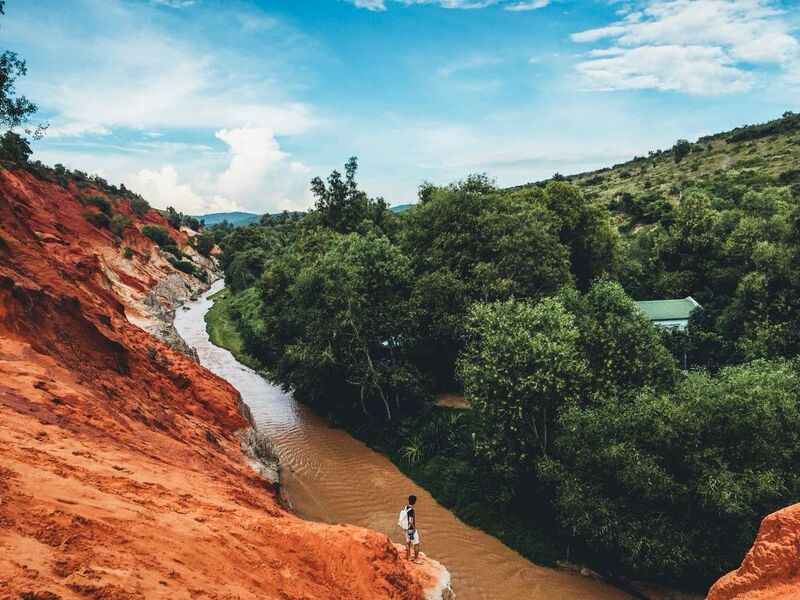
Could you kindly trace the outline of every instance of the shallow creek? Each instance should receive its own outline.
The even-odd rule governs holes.
[[[624,592],[605,584],[531,563],[493,537],[465,524],[402,473],[384,456],[372,450],[342,430],[332,428],[312,411],[235,359],[231,353],[210,343],[203,318],[213,302],[207,298],[224,287],[220,280],[196,301],[177,311],[175,326],[188,345],[195,348],[203,365],[236,387],[250,408],[259,429],[273,441],[282,466],[282,489],[296,512],[305,518],[334,523],[349,523],[384,532],[394,541],[401,542],[403,535],[396,523],[398,513],[411,493],[418,495],[417,514],[422,551],[444,564],[451,574],[453,588],[459,600],[506,600],[529,599],[554,600],[605,600],[629,598]]]

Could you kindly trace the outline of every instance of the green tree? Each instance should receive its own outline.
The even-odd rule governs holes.
[[[575,317],[576,326],[579,332],[579,345],[591,371],[590,386],[592,390],[606,394],[615,389],[624,390],[645,386],[663,389],[673,384],[678,374],[674,359],[664,345],[661,332],[642,314],[620,285],[614,282],[604,280],[596,283],[584,294],[569,290],[562,293],[564,305]]]
[[[800,487],[796,466],[800,453],[800,408],[796,400],[800,385],[796,364],[757,362],[742,366],[725,368],[718,376],[692,372],[673,389],[663,394],[647,388],[619,395],[609,395],[592,404],[573,404],[561,412],[559,434],[553,455],[539,463],[541,478],[552,483],[560,522],[572,535],[588,544],[601,566],[649,577],[705,585],[736,565],[751,543],[762,516],[796,500]]]
[[[478,451],[508,485],[513,486],[532,474],[537,459],[548,454],[555,434],[554,424],[559,411],[564,405],[577,401],[588,374],[588,366],[579,348],[579,334],[574,317],[558,299],[547,298],[535,305],[525,301],[510,300],[488,304],[482,303],[472,307],[466,326],[466,346],[459,364],[459,371],[469,403],[479,416],[482,425]]]
[[[23,164],[27,163],[32,151],[28,142],[24,137],[10,130],[4,133],[0,139],[0,160],[7,161],[16,164]]]
[[[679,139],[675,144],[672,149],[673,157],[675,163],[679,163],[691,152],[692,144],[687,140],[683,139]]]
[[[206,233],[198,234],[194,239],[195,239],[196,248],[199,254],[206,257],[210,256],[215,244],[212,236]]]
[[[31,153],[30,147],[27,139],[12,130],[23,127],[25,133],[36,138],[41,137],[46,124],[40,124],[31,130],[29,126],[32,116],[37,112],[37,106],[23,95],[18,95],[16,88],[17,80],[27,74],[27,66],[25,61],[14,52],[6,50],[0,56],[0,128],[6,129],[0,141],[0,159],[20,164],[26,163]],[[0,15],[4,14],[5,2],[0,0]]]
[[[357,161],[356,157],[350,157],[345,166],[345,175],[343,180],[341,173],[335,170],[328,176],[327,185],[320,177],[315,177],[311,183],[311,190],[315,198],[315,209],[321,220],[321,224],[342,233],[356,231],[364,220],[372,221],[381,227],[388,217],[387,205],[382,198],[370,199],[364,191],[358,189],[355,177],[357,169]]]
[[[275,357],[274,368],[281,381],[301,396],[327,410],[339,410],[358,405],[366,413],[371,402],[378,402],[389,420],[400,406],[403,395],[418,385],[415,369],[407,362],[405,348],[414,335],[410,298],[412,274],[409,261],[385,236],[375,231],[362,236],[352,234],[330,238],[325,252],[300,264],[300,257],[294,254],[285,254],[265,266],[261,287],[265,339],[261,345]]]

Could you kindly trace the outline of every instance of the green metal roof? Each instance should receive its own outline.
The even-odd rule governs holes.
[[[688,319],[692,311],[696,308],[701,306],[690,296],[683,299],[639,301],[634,303],[642,311],[649,320],[654,321],[679,320]]]

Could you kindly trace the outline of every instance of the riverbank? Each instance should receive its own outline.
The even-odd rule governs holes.
[[[448,566],[460,599],[492,599],[504,597],[570,599],[628,598],[626,593],[593,578],[587,570],[583,576],[537,565],[525,559],[499,540],[502,534],[536,559],[539,564],[554,565],[561,556],[555,541],[548,539],[545,530],[533,530],[530,523],[498,519],[493,523],[488,521],[495,516],[480,501],[475,493],[480,483],[480,474],[468,472],[462,463],[460,474],[452,477],[454,464],[443,464],[441,459],[408,464],[396,456],[391,462],[386,452],[375,452],[361,442],[344,430],[334,428],[305,405],[300,404],[258,376],[254,381],[239,367],[225,365],[211,368],[231,381],[244,376],[259,408],[254,407],[255,418],[274,442],[284,470],[285,490],[294,507],[305,517],[333,522],[352,522],[384,531],[397,541],[402,537],[394,522],[405,493],[416,493],[420,498],[420,512],[425,518],[423,549]],[[215,329],[222,339],[234,340],[238,336],[232,319],[221,320],[217,311],[206,315],[210,329]],[[460,519],[439,500],[462,504]],[[382,434],[376,429],[369,441],[373,442]],[[435,500],[429,492],[439,494]],[[410,476],[416,485],[403,476]],[[236,352],[237,345],[228,348]]]
[[[205,318],[210,313],[214,316],[212,298],[216,298],[219,308],[219,300],[225,298],[225,290],[220,290],[222,282],[216,282],[209,291],[177,313],[174,325],[185,341],[196,351],[201,364],[232,385],[240,393],[240,411],[248,420],[251,427],[240,432],[246,453],[259,473],[271,482],[288,480],[288,494],[281,494],[281,507],[302,522],[321,527],[320,521],[327,521],[336,529],[359,531],[361,525],[365,544],[372,537],[383,538],[393,560],[399,560],[415,582],[421,585],[426,600],[453,600],[455,596],[450,587],[450,574],[443,564],[423,553],[420,565],[405,561],[403,545],[393,544],[378,528],[348,518],[320,519],[318,515],[297,509],[306,503],[293,503],[291,492],[295,466],[287,452],[286,438],[279,435],[284,425],[295,425],[297,415],[289,398],[254,371],[236,360],[232,353],[212,343],[206,327]],[[230,339],[230,329],[226,329],[226,321],[221,321],[221,328],[216,332],[224,339]],[[279,477],[276,469],[279,463],[286,477]],[[382,561],[384,556],[376,556],[376,560]],[[297,431],[291,426],[290,432]]]
[[[421,448],[413,461],[402,457],[403,434],[398,434],[396,428],[376,426],[376,424],[336,423],[373,449],[388,457],[396,467],[429,492],[441,504],[451,510],[462,520],[494,536],[529,560],[539,565],[555,567],[558,562],[569,559],[567,547],[557,541],[553,523],[544,518],[537,523],[507,515],[500,515],[486,508],[485,499],[481,497],[481,475],[473,470],[464,457],[442,453],[428,453]],[[228,350],[241,362],[258,371],[256,361],[242,351],[242,343],[235,323],[228,313],[232,296],[226,288],[209,297],[215,303],[205,316],[208,332],[212,343]],[[427,421],[457,419],[465,431],[469,429],[467,422],[473,416],[458,409],[444,406],[431,408]],[[421,430],[422,418],[417,422],[409,422],[403,430]]]
[[[229,308],[232,296],[228,289],[224,288],[208,297],[213,303],[205,317],[210,340],[214,345],[230,350],[236,359],[254,370],[258,370],[257,361],[242,350],[242,342],[236,327],[229,314]]]

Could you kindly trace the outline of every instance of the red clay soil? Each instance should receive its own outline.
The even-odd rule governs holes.
[[[712,587],[708,595],[708,600],[796,600],[800,598],[800,504],[796,504],[767,516],[762,522],[755,542],[739,569],[724,576]]]
[[[212,598],[339,599],[420,598],[433,577],[402,561],[385,535],[350,526],[331,526],[303,521],[281,509],[270,484],[246,463],[236,432],[249,425],[237,409],[238,394],[225,382],[127,321],[124,288],[147,290],[173,270],[139,231],[143,223],[133,215],[125,198],[113,200],[113,212],[126,214],[133,222],[121,242],[88,222],[79,196],[104,195],[97,187],[63,187],[23,171],[0,172],[0,598]],[[145,221],[167,226],[163,218],[150,210]],[[120,258],[123,243],[136,251],[132,260]],[[186,236],[170,230],[183,246]]]

